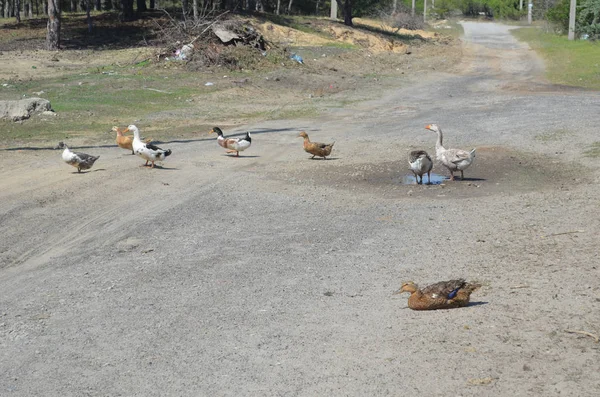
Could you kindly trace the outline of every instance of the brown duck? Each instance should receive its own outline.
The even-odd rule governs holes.
[[[395,293],[398,294],[408,292],[411,294],[408,300],[408,307],[414,310],[427,310],[448,309],[468,306],[471,293],[481,287],[481,285],[468,283],[463,279],[454,280],[444,281],[433,284],[422,289],[418,289],[417,285],[412,282],[403,283],[400,290]]]
[[[321,157],[326,160],[326,156],[329,156],[332,150],[333,146],[335,142],[328,144],[321,143],[317,142],[311,142],[307,133],[303,131],[299,133],[299,137],[303,137],[304,139],[303,146],[305,151],[314,156],[311,157],[313,160],[315,156]]]

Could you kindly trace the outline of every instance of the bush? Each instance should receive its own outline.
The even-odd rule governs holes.
[[[587,34],[589,39],[595,40],[600,39],[600,0],[584,0],[581,4],[578,12],[577,21],[577,32],[581,34]]]
[[[568,32],[569,16],[570,0],[561,0],[547,11],[545,16],[548,21],[552,23],[556,26],[558,33]]]

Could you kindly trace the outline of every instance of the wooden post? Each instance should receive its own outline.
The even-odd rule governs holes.
[[[330,19],[332,20],[336,20],[337,18],[337,0],[331,0]]]
[[[568,40],[572,40],[571,41],[575,39],[575,31],[576,9],[576,0],[571,0],[570,3],[569,21]]]

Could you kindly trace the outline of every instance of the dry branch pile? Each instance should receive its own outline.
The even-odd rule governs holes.
[[[205,17],[196,21],[184,20],[176,20],[172,18],[168,18],[160,23],[155,21],[156,25],[155,32],[157,38],[155,42],[160,48],[156,55],[158,60],[175,60],[184,61],[193,69],[216,65],[226,66],[234,69],[243,68],[250,68],[259,63],[269,52],[271,61],[274,54],[278,54],[277,58],[283,57],[286,51],[267,41],[262,35],[250,22],[235,18],[226,18],[226,13],[213,17]]]

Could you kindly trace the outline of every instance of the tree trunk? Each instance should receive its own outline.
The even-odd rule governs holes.
[[[319,15],[320,4],[320,0],[316,0],[315,15]]]
[[[92,1],[94,0],[86,0],[86,16],[88,27],[88,32],[91,33],[92,33],[93,29],[93,22],[91,16],[91,9]]]
[[[397,10],[397,0],[394,0],[393,3],[393,12],[395,13]]]
[[[139,12],[143,12],[147,11],[146,1],[144,0],[138,0],[136,1],[137,7],[137,11]]]
[[[277,0],[276,13],[276,15],[280,15],[280,10],[281,0]]]
[[[193,10],[193,15],[194,21],[198,21],[199,15],[199,9],[198,0],[193,0],[192,6]]]
[[[122,12],[122,20],[125,21],[132,21],[134,18],[133,4],[133,0],[121,0]]]
[[[287,11],[288,16],[291,12],[293,1],[294,0],[289,0],[289,2],[287,10]]]
[[[149,8],[153,10],[157,8],[156,7],[155,0],[150,0],[149,4]]]
[[[101,11],[102,9],[102,0],[95,0],[95,10],[97,11]]]
[[[15,13],[16,21],[17,23],[21,23],[20,11],[21,5],[21,0],[15,0]]]
[[[182,13],[185,20],[185,17],[188,13],[189,3],[188,5],[188,0],[183,0],[181,1],[182,9]]]
[[[60,37],[61,17],[60,0],[48,0],[48,16],[47,29],[46,46],[49,51],[60,49]]]
[[[348,26],[353,26],[352,18],[352,0],[345,0],[342,4],[342,0],[336,0],[339,6],[342,10],[342,11],[344,18],[344,24]]]
[[[73,12],[77,12],[77,0],[71,0],[70,3],[70,11]]]

